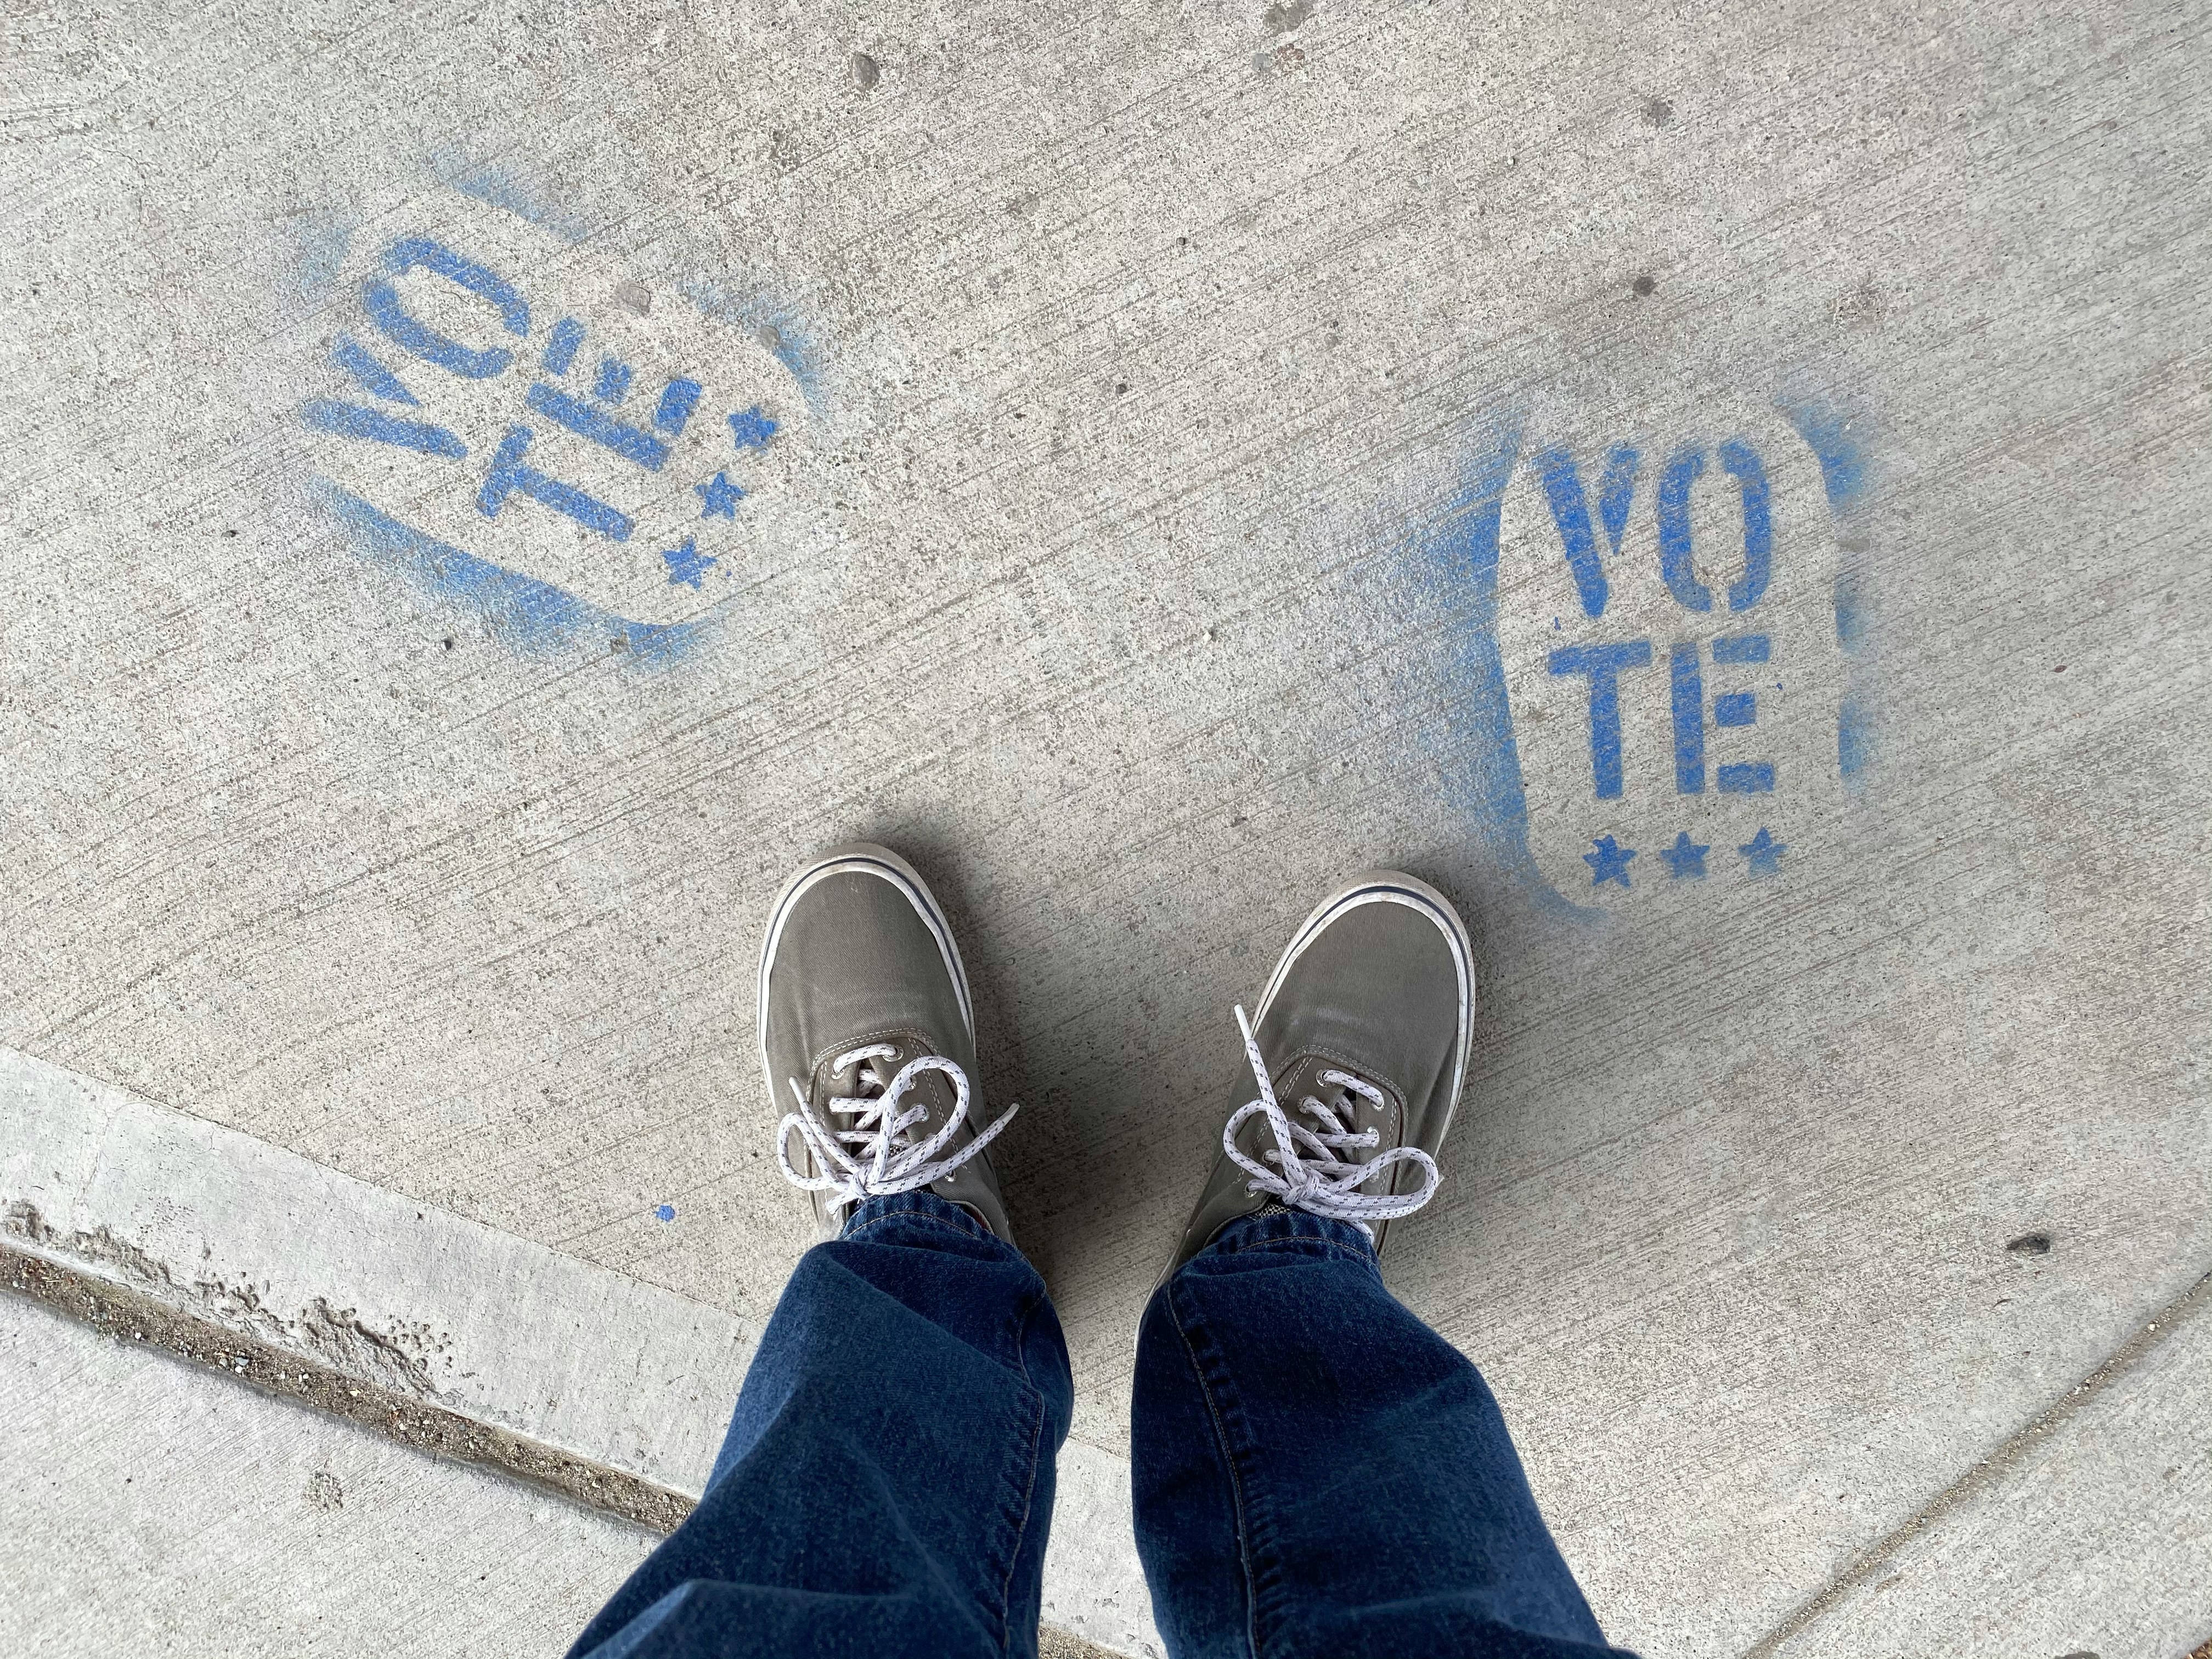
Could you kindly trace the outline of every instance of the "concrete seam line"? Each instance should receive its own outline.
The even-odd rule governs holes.
[[[2212,1301],[2212,1271],[2206,1271],[2186,1290],[2160,1308],[2110,1356],[1984,1459],[1883,1536],[1862,1550],[1823,1586],[1745,1651],[1741,1659],[1771,1659],[1783,1644],[1834,1609],[1846,1595],[1869,1580],[1902,1546],[2011,1474],[2045,1439],[2176,1333],[2183,1323]]]
[[[553,1449],[542,1443],[335,1370],[231,1328],[181,1312],[165,1301],[0,1242],[0,1287],[88,1325],[122,1342],[135,1343],[218,1372],[234,1382],[345,1420],[410,1448],[452,1461],[473,1463],[580,1505],[613,1515],[663,1535],[672,1532],[696,1506],[692,1498],[650,1481]],[[1040,1632],[1044,1659],[1122,1659],[1122,1655],[1047,1626]]]
[[[0,1243],[0,1285],[123,1340],[139,1344],[221,1372],[234,1380],[349,1421],[409,1447],[451,1460],[483,1465],[588,1507],[613,1514],[665,1534],[696,1506],[685,1495],[301,1357],[251,1335],[183,1313],[164,1301]]]

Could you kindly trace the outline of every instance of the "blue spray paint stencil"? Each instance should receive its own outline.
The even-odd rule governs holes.
[[[473,611],[491,635],[525,653],[623,650],[632,663],[673,661],[698,643],[715,611],[774,551],[763,541],[821,386],[818,356],[807,333],[781,308],[763,323],[726,291],[691,278],[655,283],[598,251],[584,224],[525,180],[443,157],[439,168],[453,191],[418,204],[418,221],[379,240],[323,238],[313,276],[333,323],[319,384],[304,386],[297,416],[315,492],[358,554],[389,567],[439,603]]]
[[[1705,904],[1748,880],[1782,880],[1835,844],[1834,825],[1865,775],[1870,731],[1869,633],[1863,576],[1846,547],[1866,489],[1867,461],[1851,426],[1814,404],[1778,408],[1747,399],[1724,417],[1708,404],[1680,431],[1613,431],[1561,422],[1536,435],[1534,417],[1499,422],[1468,461],[1462,491],[1412,538],[1406,556],[1432,592],[1456,585],[1462,623],[1455,653],[1462,757],[1449,781],[1497,861],[1549,909],[1584,916],[1648,902]]]

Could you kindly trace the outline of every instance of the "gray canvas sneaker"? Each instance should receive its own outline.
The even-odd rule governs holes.
[[[777,1158],[787,1177],[810,1194],[823,1234],[834,1235],[851,1207],[865,1197],[925,1189],[964,1206],[1005,1241],[1012,1242],[996,1176],[984,1149],[1015,1115],[1012,1105],[986,1129],[975,1091],[975,1036],[969,983],[946,918],[919,874],[893,852],[872,843],[849,843],[809,860],[785,884],[770,912],[759,975],[757,1018],[771,1099],[786,1112],[777,1132]]]
[[[1183,1235],[1173,1267],[1189,1260],[1231,1220],[1269,1210],[1296,1209],[1359,1224],[1381,1249],[1389,1220],[1419,1209],[1434,1193],[1439,1176],[1435,1161],[1463,1082],[1474,1003],[1472,953],[1465,927],[1448,900],[1427,884],[1397,872],[1363,873],[1327,896],[1297,931],[1262,992],[1253,1018],[1236,1011],[1246,1042],[1218,1159]]]

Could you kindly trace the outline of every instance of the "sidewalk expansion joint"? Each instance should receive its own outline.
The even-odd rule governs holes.
[[[399,1443],[453,1461],[482,1465],[579,1504],[666,1534],[692,1511],[695,1500],[640,1477],[562,1452],[538,1442],[324,1365],[240,1332],[183,1313],[166,1302],[0,1243],[0,1285],[127,1342],[138,1344],[217,1371],[262,1391],[343,1419]]]
[[[0,1287],[79,1321],[122,1342],[137,1344],[218,1372],[239,1383],[347,1421],[410,1448],[452,1461],[476,1464],[585,1507],[612,1514],[663,1535],[673,1531],[696,1505],[691,1498],[629,1474],[566,1454],[532,1439],[355,1377],[209,1321],[193,1317],[150,1296],[0,1243]],[[1040,1659],[1122,1659],[1122,1655],[1048,1625],[1040,1630]]]
[[[1742,1659],[1771,1659],[1786,1643],[1835,1608],[1850,1592],[1869,1581],[1904,1546],[2010,1475],[2059,1428],[2171,1337],[2192,1316],[2212,1303],[2212,1271],[2206,1271],[2185,1291],[2160,1307],[2110,1356],[1984,1459],[1887,1534],[1859,1552],[1825,1586],[1743,1652]],[[2212,1640],[2209,1640],[2188,1659],[2212,1659]]]

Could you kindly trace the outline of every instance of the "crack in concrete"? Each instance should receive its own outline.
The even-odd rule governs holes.
[[[1868,1582],[1907,1543],[2009,1475],[2049,1437],[2172,1336],[2190,1317],[2212,1304],[2212,1271],[2207,1271],[2180,1295],[2158,1309],[2128,1340],[2057,1401],[2034,1417],[1990,1454],[1887,1534],[1863,1549],[1823,1586],[1743,1652],[1742,1659],[1771,1659],[1787,1642],[1836,1608],[1850,1592]],[[2189,1659],[2212,1659],[2212,1640]]]

